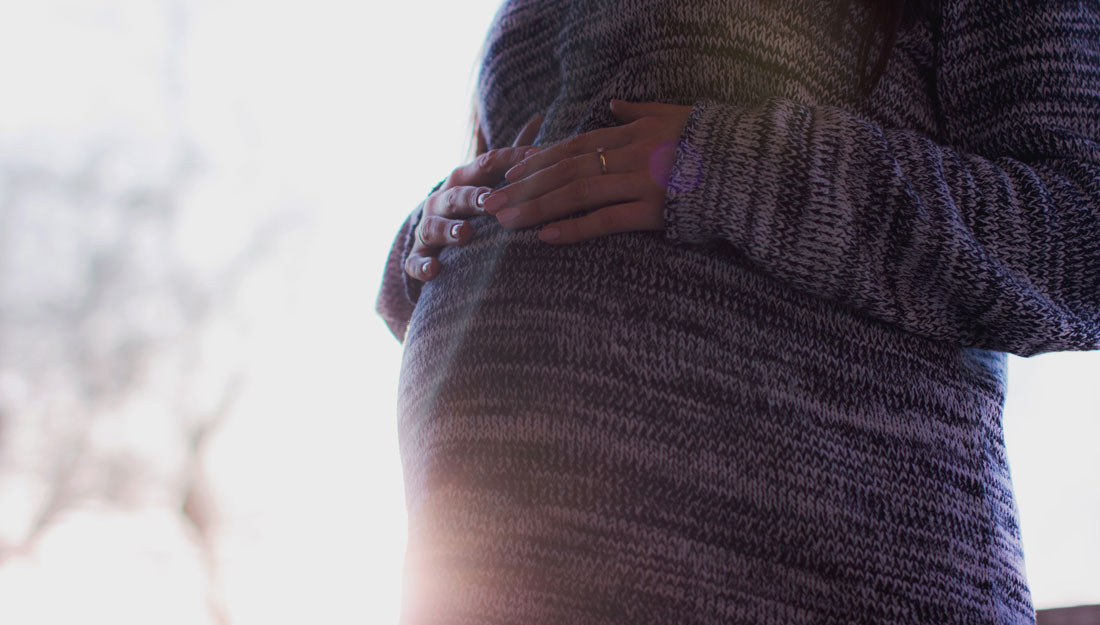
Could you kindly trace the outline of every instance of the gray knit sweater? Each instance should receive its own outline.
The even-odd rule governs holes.
[[[901,32],[881,80],[867,101],[858,98],[859,2],[840,37],[829,36],[833,2],[789,0],[508,0],[491,27],[479,81],[482,122],[491,148],[506,144],[532,113],[548,112],[537,145],[616,123],[608,109],[609,98],[694,105],[677,153],[666,204],[666,231],[617,235],[568,246],[543,245],[532,230],[505,231],[490,217],[475,217],[473,242],[441,252],[442,274],[422,286],[401,272],[419,206],[399,233],[387,263],[377,309],[404,345],[398,419],[409,518],[403,620],[406,625],[1029,623],[1034,621],[1002,432],[1006,353],[1100,349],[1100,1],[942,0],[932,14]]]

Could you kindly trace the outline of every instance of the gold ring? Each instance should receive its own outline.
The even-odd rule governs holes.
[[[598,147],[596,151],[599,157],[601,165],[601,174],[608,174],[606,159],[604,153],[604,148]]]

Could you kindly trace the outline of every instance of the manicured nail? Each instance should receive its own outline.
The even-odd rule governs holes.
[[[450,234],[453,239],[458,240],[459,238],[459,233],[461,225],[460,223],[456,223],[451,226],[450,230]]]
[[[548,227],[550,228],[544,228],[538,232],[538,238],[543,241],[552,241],[560,237],[560,232],[558,228]]]
[[[502,225],[506,225],[515,219],[519,214],[521,210],[517,207],[511,207],[497,214],[497,218]]]
[[[431,265],[431,260],[426,260],[422,265],[422,271],[425,275],[429,273],[429,269]]]
[[[519,178],[525,168],[525,162],[521,161],[521,162],[517,164],[508,170],[505,174],[505,178],[510,181],[513,181]]]
[[[485,201],[488,196],[489,196],[490,192],[484,192],[477,196],[476,200],[476,204],[478,208],[484,209]]]
[[[497,191],[489,194],[487,198],[483,201],[485,211],[491,211],[504,205],[507,201],[507,197],[502,191]]]

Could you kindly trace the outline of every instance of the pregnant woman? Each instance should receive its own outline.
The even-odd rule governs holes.
[[[931,2],[834,2],[802,0],[507,0],[490,29],[478,85],[482,157],[456,171],[410,215],[391,251],[377,308],[404,346],[398,416],[409,519],[403,621],[406,625],[745,624],[997,624],[1034,622],[1002,433],[1006,355],[1100,349],[1100,3],[1093,1],[936,0]]]

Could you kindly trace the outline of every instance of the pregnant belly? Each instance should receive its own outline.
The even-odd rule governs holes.
[[[923,342],[838,307],[793,291],[753,270],[731,250],[678,247],[656,233],[621,235],[569,246],[545,246],[529,231],[508,234],[488,219],[478,219],[472,244],[444,251],[442,275],[424,286],[407,335],[400,385],[399,432],[409,514],[405,622],[444,622],[458,614],[488,622],[523,617],[525,623],[682,622],[686,609],[701,615],[694,622],[728,622],[732,609],[780,609],[799,622],[835,605],[872,606],[877,596],[957,577],[951,569],[910,570],[904,539],[917,535],[929,553],[979,553],[982,500],[972,484],[914,477],[973,462],[976,419],[951,391],[958,353]],[[915,500],[933,512],[911,528],[891,526]],[[867,574],[888,580],[869,590]],[[921,387],[938,390],[931,398],[913,394]]]

